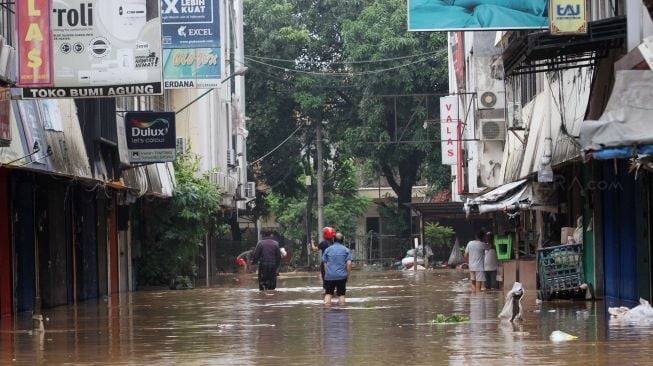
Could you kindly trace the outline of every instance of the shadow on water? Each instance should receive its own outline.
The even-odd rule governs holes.
[[[277,291],[259,292],[254,274],[223,276],[213,287],[184,291],[147,291],[124,294],[119,297],[44,310],[45,333],[32,331],[31,316],[23,313],[13,322],[2,320],[0,334],[0,365],[68,364],[149,365],[295,365],[461,364],[575,364],[647,364],[651,362],[648,354],[653,345],[651,324],[634,324],[608,320],[604,302],[555,302],[536,304],[534,291],[527,289],[523,300],[525,320],[514,323],[501,322],[497,317],[503,306],[505,294],[499,291],[471,294],[465,273],[447,270],[421,272],[386,272],[354,273],[348,284],[347,305],[326,307],[322,303],[321,282],[315,273],[284,274],[279,280]],[[432,324],[437,314],[469,316],[469,322],[454,324]],[[553,330],[561,330],[579,337],[576,341],[553,343],[548,339]]]

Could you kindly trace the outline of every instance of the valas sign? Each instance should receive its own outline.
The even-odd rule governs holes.
[[[52,37],[50,25],[51,4],[49,0],[24,0],[16,2],[16,11],[18,44],[19,48],[18,53],[18,65],[19,73],[17,83],[19,87],[40,86],[51,86],[54,79],[53,71],[52,48]]]
[[[39,30],[51,30],[51,44],[46,43],[46,32],[42,31],[42,39],[40,57],[44,65],[49,61],[47,52],[52,52],[53,82],[47,87],[39,87],[35,84],[30,85],[28,80],[22,80],[23,98],[62,98],[111,97],[129,95],[158,95],[162,93],[162,70],[160,4],[159,0],[53,0],[41,8],[32,9],[28,6],[26,14],[34,16],[25,18],[21,14],[19,18],[19,31],[26,21],[37,24]],[[31,24],[25,38],[19,44],[19,54],[27,54],[28,60],[20,59],[22,75],[23,68],[35,63],[35,58],[29,58],[30,49],[40,36]],[[20,3],[37,4],[42,0],[21,0]],[[50,24],[35,23],[45,17]],[[38,12],[41,18],[34,17]]]
[[[440,97],[440,109],[441,131],[442,165],[454,165],[458,164],[458,147],[460,142],[458,130],[459,129],[458,100],[456,96]]]
[[[174,161],[176,157],[175,112],[128,112],[125,116],[125,128],[129,159],[130,163],[153,163]]]

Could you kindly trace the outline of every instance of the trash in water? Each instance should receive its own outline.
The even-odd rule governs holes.
[[[653,321],[653,308],[649,303],[649,302],[641,298],[640,299],[640,304],[635,307],[631,309],[623,306],[619,307],[609,307],[608,311],[612,318],[622,319],[627,320],[649,320]]]
[[[504,306],[501,312],[498,317],[505,320],[509,320],[511,322],[515,320],[522,319],[523,312],[522,307],[521,300],[524,294],[523,286],[519,282],[515,282],[512,289],[507,293],[505,301]]]
[[[470,319],[470,317],[462,315],[456,315],[456,314],[449,316],[444,315],[446,314],[437,314],[435,318],[435,319],[429,321],[429,324],[448,324],[457,323],[468,322]]]
[[[547,311],[550,313],[554,313],[557,311],[554,309],[550,310]]]
[[[559,330],[556,330],[552,332],[550,336],[550,340],[554,342],[560,342],[574,340],[578,338],[578,337]]]

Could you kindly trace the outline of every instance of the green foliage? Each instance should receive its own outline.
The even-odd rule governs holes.
[[[220,193],[219,188],[209,182],[207,178],[198,176],[199,159],[188,152],[184,155],[178,157],[174,164],[176,184],[172,199],[166,200],[155,200],[145,205],[146,230],[143,251],[142,260],[138,267],[138,278],[140,284],[149,285],[166,285],[179,276],[196,276],[197,269],[194,260],[199,248],[203,246],[203,238],[215,224],[214,215],[219,207]]]
[[[384,226],[384,233],[401,236],[402,233],[410,232],[410,219],[405,217],[399,207],[397,198],[393,197],[386,197],[385,201],[378,204],[379,217],[383,218]]]
[[[438,225],[440,224],[436,222],[437,223],[427,223],[424,228],[424,233],[427,244],[432,246],[434,248],[445,246],[445,247],[449,248],[450,239],[455,235],[455,230],[451,227]]]
[[[326,184],[330,189],[325,192],[325,204],[324,209],[325,219],[328,225],[336,227],[339,231],[350,237],[355,236],[357,221],[366,211],[371,199],[358,195],[353,165],[350,161],[346,161],[336,173],[332,172],[331,184]],[[281,233],[285,238],[303,240],[305,236],[306,221],[306,197],[287,197],[273,191],[267,198],[269,207],[281,229]],[[313,218],[317,217],[317,205],[313,204]],[[316,227],[317,223],[313,222],[312,227]]]
[[[448,316],[444,314],[436,314],[436,315],[435,319],[430,320],[428,324],[450,324],[466,322],[470,321],[470,317],[467,316],[454,314],[455,315]]]
[[[422,128],[425,118],[437,118],[439,100],[432,96],[430,100],[421,97],[392,99],[380,95],[447,92],[447,70],[446,33],[406,32],[407,9],[405,0],[326,0],[317,2],[304,0],[245,0],[244,7],[246,26],[247,65],[250,69],[246,81],[249,124],[248,156],[252,162],[263,155],[267,158],[253,166],[249,174],[285,199],[306,195],[300,178],[312,169],[302,165],[315,143],[314,125],[319,122],[324,124],[325,162],[332,162],[331,171],[337,171],[341,162],[354,158],[359,165],[370,166],[385,177],[399,199],[394,214],[398,219],[398,234],[409,234],[409,209],[402,204],[410,202],[412,187],[422,179],[442,181],[445,186],[450,176],[449,166],[441,166],[439,145],[425,141],[439,138],[439,126]],[[263,216],[275,198],[256,200],[256,207]],[[303,131],[296,133],[271,154],[267,155],[299,127],[305,127]],[[298,198],[298,204],[289,208],[299,210],[304,199]],[[393,140],[399,139],[412,142],[396,144]],[[287,214],[290,221],[297,220],[292,214]]]

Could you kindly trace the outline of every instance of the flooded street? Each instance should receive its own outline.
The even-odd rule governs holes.
[[[4,324],[0,336],[0,365],[62,364],[255,365],[498,364],[650,364],[653,342],[650,324],[632,325],[607,320],[604,302],[554,302],[536,306],[534,291],[527,291],[524,301],[525,320],[515,325],[500,322],[497,316],[504,303],[504,292],[493,292],[470,295],[464,273],[448,270],[437,270],[425,272],[355,272],[348,284],[347,305],[326,307],[322,304],[321,283],[315,274],[282,274],[277,292],[258,292],[254,275],[226,275],[219,279],[223,282],[210,288],[185,291],[143,291],[123,295],[119,304],[110,301],[86,302],[78,305],[44,310],[45,332],[33,332],[28,315],[20,315],[15,325]],[[429,324],[438,313],[467,315],[472,320],[459,324]],[[560,343],[550,342],[549,335],[556,329],[578,336],[578,340]]]

